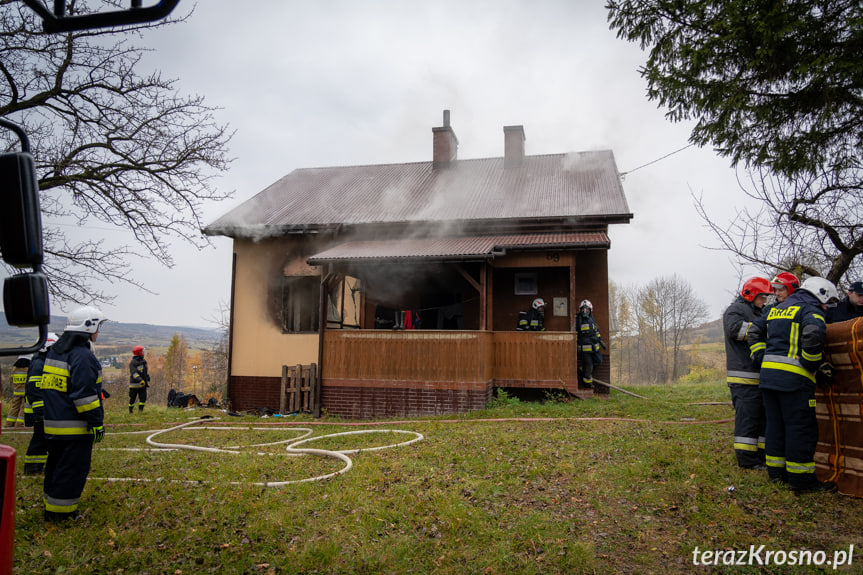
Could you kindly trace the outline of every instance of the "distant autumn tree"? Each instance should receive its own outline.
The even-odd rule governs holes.
[[[657,381],[676,381],[681,375],[681,351],[687,333],[709,317],[707,305],[697,297],[690,284],[678,276],[674,275],[654,279],[641,289],[638,296],[638,313],[639,337],[658,361]]]
[[[609,24],[621,38],[640,44],[650,54],[640,74],[647,80],[647,96],[666,108],[670,121],[695,121],[689,141],[700,146],[709,146],[747,170],[749,181],[743,182],[744,191],[761,203],[761,210],[741,211],[730,224],[713,220],[701,201],[699,211],[720,239],[722,247],[739,256],[742,260],[779,270],[810,267],[810,273],[838,282],[849,275],[858,280],[863,252],[863,164],[863,76],[859,60],[863,49],[863,4],[858,0],[791,0],[780,2],[755,2],[748,0],[607,0]]]
[[[178,391],[182,390],[186,376],[188,361],[188,349],[185,337],[175,333],[167,350],[165,356],[165,380],[168,386]]]
[[[143,69],[144,48],[134,45],[148,31],[178,23],[176,17],[117,31],[109,29],[53,34],[42,33],[42,21],[18,0],[0,0],[0,117],[24,126],[36,164],[43,217],[46,274],[53,297],[59,300],[81,303],[113,299],[103,286],[119,280],[144,287],[144,278],[135,277],[129,259],[147,255],[171,267],[170,241],[176,237],[202,247],[208,241],[199,233],[201,203],[230,196],[216,189],[212,179],[228,167],[227,147],[231,134],[214,120],[214,111],[201,96],[180,95],[173,80]],[[104,241],[105,233],[67,234],[63,226],[105,227],[131,232],[129,245],[117,245]],[[0,130],[0,153],[21,149],[17,138],[8,130]],[[86,11],[86,1],[66,2],[71,15]]]

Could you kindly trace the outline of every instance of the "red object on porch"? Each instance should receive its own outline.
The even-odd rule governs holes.
[[[15,503],[15,471],[16,451],[11,447],[4,445],[0,445],[0,575],[12,575],[13,562]]]

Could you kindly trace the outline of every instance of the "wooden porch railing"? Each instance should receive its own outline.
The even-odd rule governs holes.
[[[492,378],[493,349],[491,332],[471,331],[401,331],[393,332],[381,330],[332,330],[325,333],[322,377],[337,379],[423,381],[448,381],[485,382]]]
[[[567,332],[499,332],[477,331],[434,331],[332,330],[325,333],[322,379],[487,382],[493,380],[497,386],[555,387],[573,383],[577,380],[576,365],[576,334]]]
[[[494,377],[496,386],[505,387],[556,387],[577,382],[576,334],[567,332],[494,332]]]

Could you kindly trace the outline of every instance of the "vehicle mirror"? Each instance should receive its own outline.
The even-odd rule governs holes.
[[[0,254],[7,263],[16,267],[34,267],[41,266],[43,259],[41,217],[38,186],[33,156],[26,152],[19,152],[0,155],[0,217]]]
[[[40,272],[33,272],[14,275],[4,280],[3,293],[4,310],[7,322],[10,326],[29,327],[48,325],[50,321],[50,310],[46,275]]]

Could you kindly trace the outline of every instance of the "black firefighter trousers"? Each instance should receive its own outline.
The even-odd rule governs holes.
[[[788,485],[793,489],[806,489],[816,484],[814,457],[818,439],[818,428],[815,410],[814,384],[811,390],[807,389],[790,392],[762,389],[767,417],[766,453],[768,473],[771,479],[783,481],[787,479]]]
[[[735,416],[734,433],[734,449],[738,465],[744,468],[751,468],[765,463],[765,441],[766,419],[765,409],[761,391],[757,384],[749,384],[729,383]]]
[[[70,439],[56,439],[51,436],[46,436],[48,451],[43,485],[45,508],[45,519],[49,521],[76,517],[79,500],[84,488],[91,464],[93,441],[93,435],[83,435]]]

